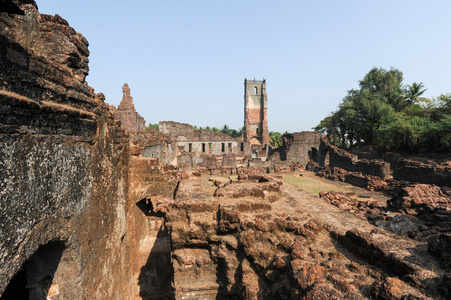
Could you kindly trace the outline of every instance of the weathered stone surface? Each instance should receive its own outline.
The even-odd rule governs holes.
[[[335,166],[350,172],[360,172],[364,174],[376,176],[382,179],[386,179],[390,173],[390,164],[381,160],[373,159],[375,160],[358,159],[358,157],[344,150],[334,146],[325,138],[322,138],[318,151],[318,159],[317,161],[320,167],[324,167],[329,166],[332,170]]]
[[[400,193],[395,197],[389,201],[387,203],[390,208],[406,210],[410,209],[434,211],[436,209],[444,209],[451,208],[451,197],[448,195],[438,187],[425,184],[415,184],[408,186],[404,187]]]
[[[413,289],[408,285],[402,281],[397,278],[388,277],[382,280],[375,281],[372,286],[372,296],[376,299],[388,299],[392,300],[411,299],[422,299],[424,298],[420,295]]]
[[[422,183],[429,184],[434,184],[440,186],[446,186],[451,187],[451,167],[449,162],[444,162],[440,164],[419,162],[406,159],[400,159],[397,165],[393,172],[393,179],[399,180]]]
[[[91,111],[95,108],[95,101],[92,96],[92,91],[84,80],[88,72],[88,43],[84,37],[69,26],[65,20],[58,16],[40,15],[33,1],[18,1],[25,12],[25,16],[1,13],[0,39],[2,46],[0,53],[0,63],[3,79],[0,83],[0,88],[7,91],[11,91],[37,101],[48,101]]]
[[[270,160],[271,160],[278,164],[285,165],[290,165],[291,172],[298,172],[306,166],[312,157],[315,162],[317,159],[317,150],[319,149],[320,141],[320,136],[317,132],[311,131],[304,131],[302,132],[296,132],[288,134],[284,134],[282,138],[283,142],[282,146],[276,149],[277,152],[271,155]]]
[[[6,292],[15,292],[28,286],[32,297],[37,295],[58,297],[66,299],[127,299],[132,281],[129,240],[129,143],[126,135],[117,124],[100,94],[96,95],[84,80],[88,72],[88,42],[59,16],[40,15],[34,1],[9,1],[23,10],[23,15],[0,13],[0,192],[1,196],[0,215],[0,296],[4,291],[15,274],[25,274],[27,278],[18,285],[16,291],[12,285]],[[41,266],[39,270],[31,265],[37,261]]]

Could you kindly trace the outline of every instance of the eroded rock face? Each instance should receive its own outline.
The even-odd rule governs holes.
[[[2,71],[0,77],[0,89],[13,92],[37,101],[49,101],[91,111],[96,108],[92,90],[85,81],[88,71],[89,53],[87,40],[73,29],[64,19],[57,15],[53,16],[39,14],[36,4],[32,1],[16,1],[23,10],[25,15],[1,13],[0,20],[0,39],[2,46],[0,53],[0,64]]]
[[[4,292],[12,278],[22,269],[22,278],[16,286],[10,286],[13,295],[19,289],[46,296],[53,295],[52,299],[125,299],[128,295],[128,288],[130,275],[128,238],[124,238],[128,229],[128,210],[127,206],[129,154],[127,137],[115,121],[106,104],[99,100],[84,80],[88,70],[88,44],[85,38],[69,26],[65,20],[58,16],[40,15],[34,1],[2,1],[17,5],[24,14],[0,12],[0,202],[0,295]],[[49,256],[60,257],[58,261],[47,260]]]

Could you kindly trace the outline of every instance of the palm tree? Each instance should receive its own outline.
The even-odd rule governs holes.
[[[415,83],[415,82],[411,85],[407,85],[405,89],[404,100],[404,104],[405,108],[407,111],[411,111],[412,105],[418,103],[418,104],[422,103],[426,103],[430,101],[429,99],[420,97],[427,89],[422,89],[424,88],[423,83]]]
[[[282,146],[283,143],[282,138],[282,134],[278,133],[280,132],[275,132],[271,131],[269,133],[270,140],[270,144],[276,148]]]
[[[222,129],[221,130],[222,134],[223,133],[229,134],[229,126],[228,125],[224,125]]]

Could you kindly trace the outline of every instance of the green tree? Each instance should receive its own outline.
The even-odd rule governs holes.
[[[224,125],[221,130],[222,134],[223,133],[229,134],[229,131],[230,129],[228,125]]]
[[[417,83],[415,82],[411,85],[407,85],[404,90],[404,100],[403,107],[404,107],[406,111],[410,112],[412,110],[412,106],[415,104],[419,104],[421,107],[421,104],[426,104],[431,101],[430,100],[426,98],[420,97],[428,89],[424,89],[423,83]]]
[[[282,146],[283,141],[282,140],[282,134],[278,132],[271,131],[269,132],[270,144],[276,148]]]
[[[356,145],[364,145],[376,147],[382,150],[390,150],[414,152],[451,152],[451,94],[443,94],[430,100],[422,96],[426,90],[422,83],[413,83],[402,88],[402,72],[392,67],[389,71],[379,68],[373,68],[359,83],[359,90],[350,90],[339,105],[337,110],[322,120],[314,129],[321,134],[327,133],[328,139],[337,146],[350,148]]]
[[[370,96],[373,101],[376,98],[390,105],[395,108],[401,108],[403,100],[403,93],[402,88],[403,74],[400,70],[393,68],[387,70],[380,68],[373,68],[370,72],[366,74],[363,80],[359,81],[360,91],[368,91],[367,96]]]

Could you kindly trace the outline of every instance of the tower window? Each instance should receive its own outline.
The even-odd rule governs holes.
[[[189,152],[192,152],[192,145],[193,144],[189,143]]]
[[[258,90],[257,87],[254,87],[255,94],[258,94]]]
[[[221,147],[222,145],[221,150],[223,152],[225,152],[225,143],[222,143]]]
[[[205,152],[205,143],[202,143],[202,152]]]

